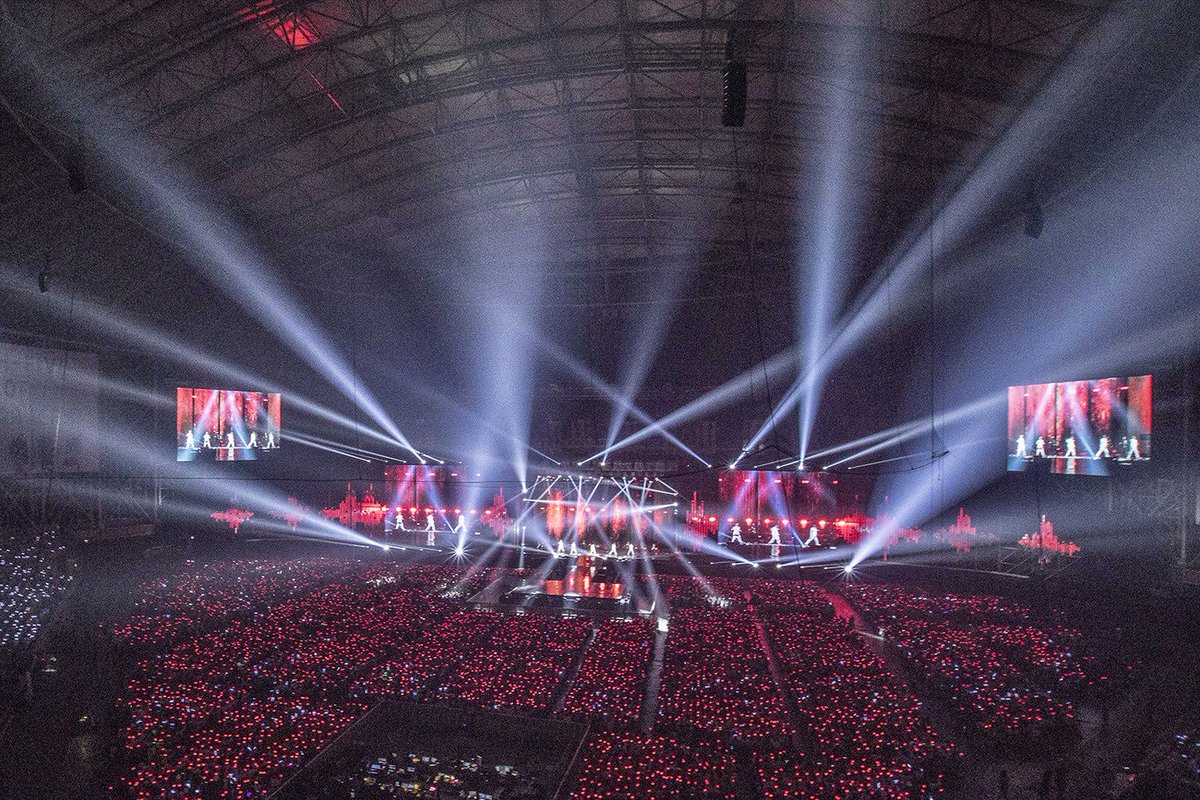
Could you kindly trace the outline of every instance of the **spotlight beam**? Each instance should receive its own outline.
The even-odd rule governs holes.
[[[670,432],[656,420],[635,405],[588,367],[558,345],[541,336],[537,336],[537,343],[541,349],[547,353],[578,378],[602,393],[615,407],[624,409],[650,428],[653,432],[661,436],[681,450],[707,467],[711,467],[710,463]],[[582,463],[587,463],[598,456],[591,456]]]
[[[648,425],[584,460],[583,464],[602,457],[612,452],[640,441],[668,428],[705,416],[733,403],[752,392],[755,384],[765,375],[771,379],[793,371],[795,362],[795,350],[790,348],[781,352],[679,408],[658,419],[654,425]]]
[[[895,265],[862,294],[849,318],[844,318],[815,363],[809,363],[743,450],[749,452],[772,430],[780,418],[785,417],[851,349],[859,345],[898,309],[889,309],[892,297],[907,297],[925,269],[963,243],[980,224],[985,221],[997,198],[1005,195],[1004,189],[1022,178],[1027,165],[1045,150],[1097,81],[1097,71],[1104,69],[1134,34],[1127,14],[1108,14],[1070,54],[1004,134],[930,216],[916,235],[901,240],[903,249],[891,261]]]

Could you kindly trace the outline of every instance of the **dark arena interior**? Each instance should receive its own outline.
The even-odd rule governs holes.
[[[748,800],[1200,800],[1200,0],[0,0],[0,800]]]

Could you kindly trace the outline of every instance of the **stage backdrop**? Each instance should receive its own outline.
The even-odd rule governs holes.
[[[63,473],[85,473],[98,471],[97,419],[98,361],[94,353],[27,347],[0,342],[0,475],[45,474],[53,469]]]

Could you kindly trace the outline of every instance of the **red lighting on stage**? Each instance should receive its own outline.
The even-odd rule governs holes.
[[[224,511],[213,512],[210,516],[214,519],[218,521],[226,522],[233,531],[237,533],[242,523],[254,516],[254,512],[246,509],[242,509],[232,506]]]

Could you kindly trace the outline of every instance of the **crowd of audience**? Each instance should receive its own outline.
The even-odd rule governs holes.
[[[564,702],[563,711],[570,715],[602,717],[620,723],[632,723],[638,719],[642,711],[651,642],[650,629],[644,621],[636,619],[612,618],[598,622],[594,642],[587,651]]]
[[[813,613],[833,615],[833,608],[824,590],[818,585],[808,581],[760,579],[746,582],[751,599],[756,608],[768,610],[775,608],[807,611]]]
[[[660,800],[731,800],[737,796],[737,778],[735,761],[730,747],[717,739],[695,736],[645,735],[631,732],[605,731],[588,738],[571,796],[572,800],[639,800],[645,798]]]
[[[0,653],[11,653],[30,646],[38,636],[55,603],[65,594],[73,579],[73,572],[65,567],[65,546],[59,535],[51,530],[30,536],[15,537],[0,535]]]
[[[310,563],[304,560],[268,566],[265,562],[229,562],[222,568],[175,576],[147,586],[130,619],[117,627],[118,639],[132,647],[133,670],[120,697],[122,762],[113,793],[133,797],[261,798],[378,699],[397,698],[455,702],[464,706],[549,714],[555,699],[566,693],[565,679],[587,646],[572,712],[605,715],[614,710],[601,699],[640,706],[649,636],[646,622],[603,621],[593,643],[591,620],[543,614],[509,614],[472,608],[444,597],[465,585],[490,581],[490,576],[452,568]],[[138,635],[153,628],[157,618],[171,631],[168,636]],[[624,657],[637,651],[639,631],[643,641],[637,665],[627,664]],[[171,598],[170,587],[179,586],[179,599]]]
[[[715,576],[695,577],[661,574],[654,577],[660,594],[664,596],[672,608],[704,607],[729,608],[741,608],[745,602],[745,585],[741,581]],[[649,579],[643,576],[643,581],[649,584]]]
[[[309,591],[347,569],[347,563],[322,557],[291,560],[234,560],[201,565],[191,561],[185,562],[182,571],[145,582],[139,588],[135,608],[127,618],[112,628],[113,639],[120,647],[137,652],[150,648],[163,648],[181,639],[224,624],[243,614]]]
[[[847,620],[824,614],[785,610],[764,619],[797,720],[798,750],[761,754],[757,766],[764,796],[821,800],[832,797],[901,799],[923,797],[939,791],[957,755],[955,748],[936,735],[919,701],[883,661],[866,646]],[[824,607],[833,612],[827,599]]]
[[[570,783],[573,798],[729,798],[760,793],[768,798],[904,800],[935,796],[951,784],[961,753],[932,729],[924,708],[907,686],[835,610],[824,588],[805,582],[659,577],[671,607],[654,730],[641,729],[654,638],[647,620],[499,611],[462,602],[496,577],[493,571],[452,567],[303,559],[290,562],[230,562],[148,584],[130,619],[115,627],[118,640],[130,648],[133,668],[119,699],[121,756],[112,790],[115,797],[262,800],[302,764],[380,699],[400,699],[543,716],[554,714],[600,723],[585,741]],[[1101,678],[1076,632],[1058,620],[1037,623],[1027,608],[997,598],[932,596],[903,588],[855,585],[844,592],[879,624],[920,676],[941,689],[981,728],[1027,733],[1074,712],[1063,691],[1088,688]]]
[[[386,592],[361,582],[332,584],[256,612],[251,618],[186,641],[140,660],[120,699],[126,718],[121,733],[126,765],[117,785],[136,798],[185,797],[255,798],[265,796],[281,779],[364,711],[368,704],[349,695],[351,680],[387,656],[392,638],[403,639],[420,625],[426,599],[411,591],[391,588]]]
[[[1002,598],[981,596],[931,595],[899,585],[848,585],[845,594],[876,622],[885,636],[897,644],[911,668],[949,697],[966,723],[1002,741],[1027,741],[1032,736],[1059,738],[1071,729],[1076,713],[1071,694],[1085,687],[1100,690],[1109,680],[1093,658],[1083,652],[1083,636],[1079,631],[1057,621],[1038,622],[1029,608]]]
[[[740,737],[757,738],[791,733],[792,727],[781,697],[774,683],[755,617],[748,612],[703,608],[680,608],[672,613],[665,655],[659,707],[659,718],[668,725],[690,727],[712,732],[728,732]]]
[[[591,631],[591,622],[583,619],[537,614],[515,615],[476,612],[476,619],[492,618],[480,624],[465,652],[469,654],[460,660],[437,689],[433,697],[501,710],[541,711],[549,709],[562,685],[567,670],[574,662]]]

